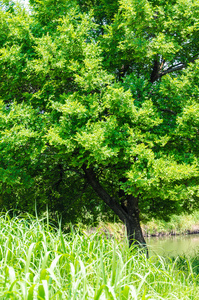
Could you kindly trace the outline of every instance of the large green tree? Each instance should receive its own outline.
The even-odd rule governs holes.
[[[167,218],[170,214],[193,210],[198,207],[199,191],[199,55],[199,0],[174,0],[170,1],[154,0],[125,0],[115,1],[93,0],[84,1],[52,0],[31,0],[28,11],[10,2],[1,0],[0,25],[0,181],[1,203],[9,207],[17,203],[19,208],[28,209],[33,206],[35,198],[43,208],[46,202],[52,204],[51,209],[73,217],[90,210],[96,214],[105,208],[99,204],[99,199],[126,224],[130,245],[134,239],[145,246],[145,242],[140,226],[140,216]]]

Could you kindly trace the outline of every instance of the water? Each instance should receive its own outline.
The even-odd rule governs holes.
[[[149,250],[149,256],[157,255],[166,256],[173,256],[175,257],[179,255],[194,256],[199,256],[199,234],[193,234],[189,235],[171,236],[156,237],[152,237],[146,238],[146,240]]]

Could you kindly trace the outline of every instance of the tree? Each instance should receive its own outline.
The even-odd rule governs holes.
[[[29,12],[17,5],[11,10],[2,5],[0,27],[0,93],[1,97],[0,110],[0,186],[2,197],[10,208],[17,202],[19,206],[27,208],[37,199],[42,208],[48,200],[52,205],[51,209],[68,213],[77,205],[78,209],[84,208],[94,210],[98,213],[100,198],[126,225],[130,244],[134,241],[145,246],[145,242],[140,225],[140,216],[166,218],[174,212],[190,211],[198,207],[199,191],[198,131],[199,125],[199,61],[198,24],[199,3],[195,0],[152,1],[142,0],[100,1],[31,0]],[[76,195],[72,198],[73,190]],[[96,194],[94,199],[92,191]]]

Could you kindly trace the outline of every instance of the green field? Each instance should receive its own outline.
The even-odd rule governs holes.
[[[178,258],[174,261],[159,257],[152,257],[147,260],[145,256],[134,249],[129,250],[127,244],[115,238],[106,238],[103,233],[96,232],[89,235],[84,233],[80,230],[74,230],[64,235],[61,230],[50,226],[47,219],[40,220],[32,218],[23,219],[17,218],[10,219],[7,214],[0,217],[0,238],[1,242],[0,253],[0,299],[75,299],[122,299],[135,299],[139,300],[150,299],[199,299],[198,277],[191,263],[187,260]]]

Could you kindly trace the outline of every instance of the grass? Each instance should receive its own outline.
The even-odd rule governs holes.
[[[142,229],[145,236],[151,236],[172,235],[176,235],[194,233],[199,233],[199,211],[196,211],[191,214],[172,215],[170,221],[166,222],[166,221],[152,218],[151,220],[145,223],[141,222]],[[119,239],[123,239],[125,235],[125,225],[120,222],[116,222],[112,223],[108,222],[100,222],[97,227],[91,227],[80,224],[81,228],[85,228],[85,232],[94,232],[97,230],[104,234],[106,236],[115,236]]]
[[[185,299],[199,299],[198,278],[194,271],[190,262],[186,260],[171,260],[159,257],[152,257],[147,260],[145,256],[135,249],[129,250],[126,241],[122,243],[116,238],[106,239],[103,233],[97,232],[86,234],[80,231],[72,231],[64,235],[61,230],[50,226],[47,219],[40,220],[31,218],[22,219],[18,218],[9,219],[8,215],[1,215],[0,221],[0,299],[39,299],[82,300],[87,299],[102,300],[109,299],[132,300]]]
[[[199,211],[196,211],[191,214],[173,215],[171,217],[170,221],[167,222],[163,220],[157,220],[153,219],[149,221],[145,224],[142,224],[143,232],[144,230],[145,235],[157,235],[178,234],[186,234],[192,232],[192,233],[197,232],[199,231]]]

